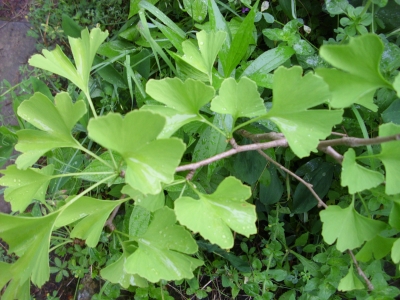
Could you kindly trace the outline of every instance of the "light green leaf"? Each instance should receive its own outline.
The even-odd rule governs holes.
[[[183,2],[186,12],[193,18],[195,22],[203,22],[205,18],[207,15],[208,4],[207,0],[184,0]]]
[[[379,260],[383,258],[388,254],[389,254],[392,248],[393,244],[395,240],[394,238],[386,238],[379,235],[376,236],[376,237],[369,241],[365,243],[361,250],[357,253],[356,258],[357,260],[362,262],[366,262],[370,261],[373,257],[377,260]]]
[[[196,34],[197,38],[198,45],[196,45],[190,40],[185,41],[182,43],[182,47],[184,55],[180,58],[195,68],[204,73],[208,75],[211,82],[212,80],[212,71],[213,67],[216,57],[222,46],[226,38],[226,33],[221,31],[216,32],[212,31],[208,33],[203,30]]]
[[[380,221],[374,220],[361,215],[355,210],[352,203],[349,207],[342,209],[341,207],[334,205],[329,206],[324,210],[319,213],[323,224],[322,234],[325,242],[331,245],[337,240],[336,248],[342,252],[348,249],[351,250],[360,246],[366,241],[373,239],[379,233],[386,228],[386,224]]]
[[[383,44],[378,36],[373,34],[368,34],[354,38],[350,38],[350,42],[345,45],[323,45],[320,50],[321,57],[338,69],[317,69],[316,74],[320,76],[327,82],[332,93],[332,98],[330,101],[330,105],[335,108],[343,108],[355,103],[359,104],[373,111],[377,111],[377,107],[373,102],[373,97],[376,89],[383,87],[391,88],[391,84],[385,80],[379,70],[380,61],[384,48]]]
[[[57,44],[56,48],[53,51],[43,50],[43,56],[38,54],[32,56],[29,62],[30,65],[52,72],[68,79],[86,93],[88,92],[88,86],[90,71],[96,52],[100,45],[108,36],[108,32],[102,32],[98,27],[91,30],[90,35],[87,28],[81,31],[81,38],[76,39],[71,37],[68,37],[76,67],[70,61]]]
[[[322,79],[310,72],[303,76],[301,67],[296,66],[289,69],[280,66],[275,72],[273,87],[273,104],[272,109],[267,113],[267,118],[276,123],[281,131],[285,135],[290,147],[297,156],[301,158],[309,155],[311,151],[315,151],[320,139],[325,139],[331,132],[333,125],[340,123],[342,119],[342,110],[311,110],[310,108],[317,106],[328,101],[330,94],[327,86]],[[287,88],[296,86],[292,89]]]
[[[224,80],[219,91],[219,95],[214,98],[211,104],[211,110],[221,114],[229,114],[233,116],[233,124],[240,117],[246,117],[250,118],[262,115],[266,113],[266,110],[263,101],[258,92],[257,86],[255,82],[243,76],[238,83],[234,78],[229,78]]]
[[[4,170],[0,171],[4,176],[0,178],[0,185],[7,186],[4,193],[5,199],[6,201],[11,203],[12,211],[18,211],[22,214],[25,210],[34,199],[43,201],[47,190],[48,185],[52,177],[50,175],[52,174],[54,167],[50,165],[42,169],[36,169],[30,168],[26,170],[20,170],[14,165],[10,165]]]
[[[175,201],[175,211],[178,221],[193,231],[198,232],[205,238],[225,249],[233,248],[233,236],[231,230],[247,236],[256,233],[257,229],[255,225],[256,218],[255,206],[245,201],[251,196],[251,191],[249,187],[244,185],[237,179],[233,177],[229,177],[222,181],[215,192],[209,195],[198,192],[199,200],[188,197],[181,197]]]
[[[89,137],[101,145],[107,148],[117,152],[124,158],[127,165],[125,177],[126,182],[133,188],[145,194],[158,194],[161,190],[161,182],[166,183],[171,183],[174,179],[175,170],[179,163],[185,149],[185,147],[182,141],[174,138],[164,139],[157,139],[165,124],[165,119],[159,115],[144,111],[132,111],[123,118],[120,114],[111,113],[106,116],[95,119],[91,119],[88,126]]]
[[[116,163],[120,171],[125,172],[126,170],[126,164],[122,157],[116,152],[112,152],[113,159],[110,153],[108,150],[99,156],[101,159],[109,164],[107,167],[103,162],[96,159],[94,160],[83,170],[81,175],[79,175],[79,178],[89,181],[94,182],[98,182],[109,176],[116,171],[109,167]],[[124,178],[118,176],[117,178],[111,179],[104,183],[111,184],[119,184],[125,182]],[[99,173],[97,174],[84,174],[86,173]]]
[[[86,244],[90,247],[95,247],[98,242],[105,223],[110,214],[115,207],[126,201],[127,200],[114,201],[116,200],[102,200],[89,197],[83,196],[73,202],[72,204],[68,205],[68,198],[67,201],[67,207],[62,210],[60,215],[55,222],[55,227],[61,227],[80,220],[75,226],[70,235],[73,239],[75,237],[86,240]]]
[[[361,191],[375,187],[382,183],[384,181],[384,177],[381,173],[366,168],[356,163],[355,151],[351,148],[345,153],[342,165],[342,169],[341,186],[348,186],[350,194],[354,194]]]
[[[229,27],[226,21],[222,15],[217,4],[216,4],[215,0],[208,0],[208,9],[210,25],[212,30],[215,31],[221,31],[227,33],[226,38],[219,53],[219,56],[221,60],[226,60],[227,55],[231,45],[231,36]]]
[[[12,276],[13,280],[17,281],[21,284],[31,278],[32,282],[39,286],[43,285],[49,278],[50,274],[49,261],[49,254],[50,237],[53,227],[54,222],[57,217],[58,213],[53,213],[44,217],[36,218],[31,218],[15,216],[0,214],[0,238],[4,240],[9,246],[8,252],[16,254],[20,258],[8,268]],[[0,282],[5,282],[1,279],[5,276],[9,277],[11,276],[0,272]]]
[[[76,123],[86,112],[86,107],[84,102],[80,101],[73,103],[68,93],[63,92],[56,95],[54,101],[54,105],[47,97],[40,93],[35,93],[30,99],[23,102],[18,109],[18,115],[42,131],[27,129],[21,130],[17,132],[18,138],[18,142],[14,148],[23,153],[17,158],[16,163],[18,168],[25,169],[34,163],[43,155],[47,152],[55,148],[66,147],[80,148],[80,144],[72,137],[71,131]]]
[[[127,258],[125,266],[126,272],[138,275],[145,278],[151,282],[157,282],[162,279],[165,280],[177,280],[185,278],[188,279],[194,277],[193,270],[202,264],[202,261],[191,257],[185,254],[193,254],[197,252],[198,248],[196,243],[189,232],[185,230],[182,226],[176,224],[175,214],[171,209],[164,207],[154,213],[152,221],[145,234],[137,238],[138,248],[134,253]]]
[[[381,160],[385,167],[386,175],[386,187],[385,192],[389,195],[400,193],[400,153],[399,149],[400,145],[400,141],[392,141],[390,142],[382,143],[381,148],[381,153],[375,156]],[[384,124],[379,127],[379,136],[381,137],[393,135],[400,134],[400,126],[392,123],[387,123],[389,124]]]
[[[148,194],[149,195],[144,195],[140,192],[136,190],[134,190],[131,186],[127,185],[126,185],[122,188],[121,193],[126,194],[133,198],[135,200],[135,204],[144,208],[151,212],[155,212],[157,210],[161,208],[165,205],[165,199],[164,190],[159,193],[154,195]]]
[[[135,206],[132,211],[131,214],[129,221],[129,235],[137,237],[143,235],[147,231],[151,219],[151,215],[150,211],[140,206]]]
[[[102,278],[115,284],[119,284],[126,289],[130,286],[148,287],[148,281],[136,274],[129,274],[125,271],[125,267],[127,257],[131,254],[124,252],[118,260],[111,264],[106,267],[99,272]]]
[[[394,242],[392,249],[391,256],[391,257],[394,263],[396,263],[396,264],[400,262],[400,238]]]
[[[338,290],[343,291],[349,291],[357,289],[364,289],[364,285],[363,284],[354,272],[352,263],[351,265],[348,274],[343,278],[340,281],[338,286]]]
[[[397,196],[397,197],[393,199],[393,206],[390,213],[389,218],[389,224],[394,228],[398,230],[400,230],[400,195]]]
[[[166,123],[163,129],[157,138],[168,138],[172,136],[177,130],[186,124],[195,121],[199,121],[202,119],[196,114],[192,114],[182,113],[172,108],[164,106],[158,105],[144,105],[139,109],[142,111],[147,111],[159,114],[163,116],[166,120]]]
[[[272,74],[267,74],[272,71],[281,65],[286,61],[295,53],[292,47],[282,46],[276,47],[278,48],[271,49],[258,56],[256,60],[252,61],[248,67],[244,70],[241,76],[245,76],[255,81],[258,85],[269,88],[273,88],[270,83]]]
[[[202,82],[191,79],[189,79],[183,82],[178,78],[168,78],[160,80],[149,80],[146,86],[146,92],[154,99],[181,113],[195,115],[199,114],[199,110],[214,97],[215,91],[213,87],[209,86]]]

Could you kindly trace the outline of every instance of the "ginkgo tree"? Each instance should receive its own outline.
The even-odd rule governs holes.
[[[75,100],[66,92],[57,93],[53,101],[41,93],[36,93],[18,107],[18,115],[30,126],[17,132],[18,141],[15,147],[21,153],[14,164],[1,171],[0,184],[6,187],[5,199],[10,202],[15,215],[0,215],[0,236],[9,246],[9,251],[20,257],[15,263],[0,262],[0,288],[5,288],[3,299],[26,299],[29,295],[29,281],[40,286],[49,278],[49,249],[52,232],[65,225],[71,228],[70,237],[85,240],[88,247],[95,247],[105,226],[110,225],[121,204],[134,203],[126,230],[113,232],[119,239],[121,256],[99,273],[104,279],[127,288],[131,285],[146,286],[148,282],[192,278],[195,270],[203,264],[202,259],[194,257],[198,251],[196,234],[225,250],[234,247],[234,232],[248,237],[257,233],[257,218],[256,205],[250,201],[252,190],[248,185],[231,175],[222,179],[211,190],[192,180],[200,169],[242,152],[259,151],[262,157],[301,181],[314,195],[321,210],[322,235],[327,245],[335,244],[340,252],[362,248],[357,257],[363,261],[376,254],[376,245],[385,240],[385,254],[390,254],[394,263],[400,262],[400,240],[382,233],[389,229],[400,230],[398,222],[399,212],[400,151],[400,125],[381,124],[378,137],[370,139],[328,139],[334,126],[342,123],[344,110],[356,104],[376,111],[372,98],[377,89],[383,87],[400,92],[398,75],[392,84],[378,70],[383,48],[380,38],[372,33],[352,39],[346,45],[322,45],[320,56],[334,67],[306,72],[299,66],[287,67],[279,66],[295,53],[287,45],[261,54],[263,67],[248,65],[241,76],[235,77],[234,72],[253,37],[244,35],[254,22],[255,12],[253,8],[233,37],[223,29],[224,24],[213,22],[210,30],[198,31],[196,38],[183,41],[177,53],[170,53],[182,73],[175,78],[153,79],[147,82],[145,91],[150,100],[143,106],[126,114],[110,113],[100,117],[91,98],[89,86],[91,65],[98,49],[109,33],[97,29],[82,31],[81,39],[69,38],[75,66],[59,48],[30,58],[30,65],[64,76],[84,92],[85,100]],[[342,165],[341,184],[354,196],[350,206],[327,205],[314,191],[312,186],[269,156],[267,150],[277,147],[289,147],[298,158],[308,157],[312,152],[322,151]],[[356,211],[354,194],[383,185],[393,203],[388,224]],[[75,173],[55,174],[53,164],[40,169],[35,162],[59,148],[72,148],[89,156],[87,167]],[[46,202],[46,191],[51,180],[65,177],[78,177],[89,183],[53,207]],[[198,142],[204,154],[198,155],[189,163],[185,157],[189,147],[177,132],[194,124],[205,126],[208,139],[201,136]],[[279,132],[268,131],[264,137],[269,141],[238,145],[234,138],[251,124],[272,124]],[[351,143],[353,147],[382,143],[380,152],[358,157],[352,147],[342,155],[332,147]],[[122,183],[120,200],[94,198],[90,193],[100,186],[111,186]],[[92,113],[83,133],[101,149],[99,155],[78,139],[77,125],[88,110]],[[353,263],[339,285],[340,291],[360,288],[364,284],[355,276]],[[23,215],[29,205],[36,200],[45,205],[46,213],[43,217],[30,217]],[[272,104],[267,106],[259,91],[259,86],[272,86]],[[180,186],[179,197],[168,204],[164,192],[174,186]],[[384,165],[374,169],[364,162],[368,159],[378,159]],[[215,61],[221,62],[222,68],[215,68]]]

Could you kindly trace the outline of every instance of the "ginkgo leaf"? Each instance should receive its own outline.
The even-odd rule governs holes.
[[[115,207],[126,201],[127,200],[114,201],[116,200],[102,200],[84,196],[78,199],[68,206],[68,199],[67,202],[67,207],[62,210],[55,223],[56,227],[64,226],[80,220],[80,221],[76,223],[70,235],[73,239],[75,237],[86,240],[86,244],[90,247],[95,247],[98,242],[105,223],[110,214]]]
[[[32,56],[30,60],[28,61],[30,65],[52,72],[68,79],[86,93],[88,92],[88,85],[91,67],[96,53],[101,43],[108,37],[108,31],[102,32],[98,27],[91,30],[90,35],[87,28],[81,31],[81,38],[76,38],[68,37],[76,67],[70,61],[58,45],[56,47],[53,51],[43,50],[43,55],[36,54]]]
[[[348,273],[345,277],[341,279],[338,286],[338,290],[343,291],[349,291],[357,289],[364,289],[364,285],[363,284],[354,272],[353,267],[353,265],[351,265]]]
[[[247,236],[256,233],[257,229],[255,223],[257,218],[254,205],[245,201],[250,197],[251,193],[250,187],[244,185],[237,179],[233,177],[227,177],[220,184],[215,192],[210,195],[199,193],[199,201],[189,197],[181,197],[175,201],[175,211],[178,221],[193,231],[198,232],[205,238],[225,249],[233,248],[233,236],[231,230]]]
[[[351,148],[345,153],[342,165],[342,169],[341,186],[348,186],[349,190],[349,193],[353,194],[370,188],[376,187],[384,181],[384,177],[381,173],[366,168],[356,163],[355,151]]]
[[[196,34],[197,38],[198,45],[195,45],[192,41],[188,40],[182,43],[182,47],[184,55],[180,58],[198,70],[206,74],[211,78],[212,73],[212,69],[217,55],[221,48],[226,38],[226,33],[222,31],[216,31],[207,32],[203,30]]]
[[[86,107],[84,102],[80,101],[73,103],[68,93],[64,92],[56,95],[53,105],[51,100],[41,93],[35,93],[30,99],[23,102],[18,109],[18,115],[33,125],[40,130],[25,129],[17,132],[18,138],[18,142],[14,148],[23,153],[17,158],[16,163],[19,169],[25,169],[34,163],[45,153],[55,148],[66,147],[80,148],[80,144],[72,137],[71,131],[76,123],[86,112]]]
[[[50,165],[42,169],[38,169],[30,168],[26,170],[19,170],[15,165],[11,165],[6,169],[0,171],[4,176],[0,178],[0,185],[7,186],[4,193],[5,200],[11,203],[12,211],[16,212],[17,211],[24,212],[25,210],[34,199],[43,201],[47,190],[48,185],[52,177],[50,175],[53,171],[54,167]]]
[[[344,209],[338,206],[334,205],[329,206],[324,210],[319,213],[323,224],[322,234],[325,242],[331,245],[337,240],[336,247],[338,250],[342,252],[348,249],[351,250],[360,246],[366,241],[373,239],[379,233],[386,228],[386,224],[380,221],[374,220],[361,215],[354,209],[353,202],[350,206]]]
[[[385,167],[386,175],[386,186],[385,190],[386,194],[391,195],[395,194],[400,193],[400,184],[399,186],[400,178],[400,141],[392,141],[388,142],[382,143],[381,148],[381,153],[374,156],[381,160]],[[400,133],[400,126],[392,123],[387,123],[389,124],[384,124],[379,127],[379,136],[381,137],[393,135]]]
[[[316,74],[322,77],[329,86],[332,96],[330,101],[330,105],[335,108],[342,108],[347,107],[354,103],[360,104],[373,111],[377,111],[377,107],[373,102],[373,97],[376,89],[383,87],[392,88],[391,84],[385,80],[379,70],[380,62],[384,48],[384,45],[378,36],[374,34],[368,34],[353,38],[350,38],[350,43],[343,45],[323,45],[320,50],[321,57],[338,69],[328,69],[322,68],[316,70]]]
[[[213,98],[215,93],[214,88],[200,81],[189,79],[183,82],[178,78],[167,78],[160,80],[149,80],[146,86],[146,92],[154,99],[181,113],[188,114],[192,114],[196,115],[199,114],[199,110]]]
[[[39,286],[43,285],[49,278],[50,273],[49,262],[49,253],[50,237],[53,227],[54,222],[59,213],[53,213],[44,217],[34,218],[23,217],[0,214],[0,238],[4,240],[9,246],[9,253],[15,253],[20,258],[13,264],[9,268],[12,275],[13,279],[22,283],[31,278],[32,282]],[[0,277],[4,277],[1,271]]]
[[[194,269],[203,264],[202,261],[191,257],[186,254],[195,254],[198,249],[196,242],[188,231],[182,226],[176,224],[176,218],[173,210],[165,207],[156,211],[146,232],[142,235],[137,237],[138,249],[126,259],[125,268],[126,272],[138,275],[145,278],[151,282],[157,282],[162,279],[165,280],[177,280],[185,278],[192,278]]]
[[[144,194],[155,194],[161,192],[161,183],[171,183],[174,179],[175,168],[179,165],[185,146],[181,140],[175,138],[161,139],[157,139],[165,124],[165,119],[160,115],[145,111],[132,111],[123,118],[120,114],[111,113],[106,116],[95,119],[91,119],[88,126],[89,137],[101,145],[107,148],[117,152],[124,158],[127,165],[125,180],[130,186]]]
[[[211,110],[221,114],[232,114],[234,121],[240,117],[247,117],[251,118],[265,114],[266,110],[263,101],[258,92],[257,86],[255,82],[243,76],[238,83],[234,78],[229,78],[224,80],[221,85],[218,96],[214,98],[211,104]]]
[[[357,260],[362,262],[366,262],[370,261],[373,257],[377,260],[379,260],[383,258],[388,254],[389,254],[392,248],[393,244],[396,239],[394,238],[388,238],[377,235],[376,237],[369,241],[365,243],[361,250],[357,253],[356,258]]]
[[[393,245],[391,253],[391,257],[394,263],[396,263],[396,264],[400,262],[400,238],[393,243]]]
[[[143,111],[148,111],[162,115],[166,119],[166,123],[163,129],[157,138],[168,138],[172,136],[177,130],[186,124],[191,123],[189,122],[198,121],[202,119],[196,114],[184,113],[179,112],[172,108],[166,106],[156,105],[144,105],[139,109]]]
[[[130,274],[126,272],[125,267],[126,261],[130,253],[126,253],[124,252],[118,260],[111,264],[106,267],[99,272],[102,278],[115,284],[119,284],[126,289],[130,286],[148,287],[148,283],[146,279],[145,279],[136,274]]]
[[[320,139],[325,139],[331,132],[333,125],[341,123],[343,110],[327,110],[319,109],[311,110],[311,108],[327,102],[330,96],[328,87],[321,78],[315,75],[310,72],[303,76],[301,67],[296,66],[289,69],[280,66],[274,73],[273,94],[273,104],[272,109],[267,113],[267,118],[273,121],[285,135],[290,147],[297,156],[301,158],[309,155],[311,151],[315,151]],[[287,88],[294,85],[297,88]]]
[[[153,195],[150,194],[146,195],[138,191],[133,189],[130,185],[126,185],[122,188],[121,193],[126,194],[133,198],[135,200],[135,204],[144,208],[151,212],[155,212],[157,210],[161,208],[165,205],[165,198],[164,191],[161,191],[160,193]]]

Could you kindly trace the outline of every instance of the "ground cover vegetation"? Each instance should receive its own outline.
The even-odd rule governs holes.
[[[29,60],[35,76],[23,82],[24,93],[8,86],[4,92],[13,95],[19,128],[2,127],[2,157],[11,157],[13,146],[19,153],[14,164],[1,171],[5,199],[11,203],[13,214],[0,214],[0,238],[5,242],[0,264],[0,284],[3,299],[30,299],[30,285],[42,286],[53,273],[58,281],[70,276],[82,278],[87,274],[103,283],[92,299],[114,299],[126,297],[137,299],[393,299],[400,294],[398,287],[400,252],[400,74],[399,1],[372,0],[366,1],[329,0],[325,1],[217,1],[213,0],[141,1],[131,0],[126,11],[115,7],[101,8],[102,1],[92,10],[71,10],[71,15],[58,15],[59,26],[49,20],[36,27],[46,49]],[[108,16],[111,24],[101,23]],[[57,255],[50,261],[48,253]]]

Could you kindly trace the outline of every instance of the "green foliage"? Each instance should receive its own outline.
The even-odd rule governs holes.
[[[15,101],[20,123],[19,129],[2,127],[2,154],[11,155],[13,144],[20,153],[14,164],[1,171],[5,200],[10,202],[14,215],[0,215],[0,237],[8,246],[8,253],[0,263],[0,287],[3,299],[24,299],[29,297],[29,283],[42,286],[54,272],[59,280],[70,275],[82,278],[90,271],[92,276],[106,281],[100,293],[92,299],[117,298],[122,291],[133,294],[135,299],[174,299],[176,293],[205,298],[216,292],[234,298],[241,294],[258,299],[325,299],[350,298],[365,299],[396,298],[400,293],[390,282],[397,277],[400,254],[399,232],[400,190],[399,125],[396,118],[399,89],[399,41],[382,27],[377,36],[378,12],[385,7],[385,1],[368,1],[366,5],[355,7],[347,1],[331,0],[321,7],[313,1],[278,1],[270,4],[247,1],[132,1],[128,21],[111,35],[99,28],[82,30],[74,17],[62,16],[63,29],[68,35],[72,58],[60,46],[30,58],[30,64],[66,78],[68,82],[54,94],[41,80],[30,79],[33,96]],[[341,27],[327,29],[332,23],[326,13],[337,15]],[[56,253],[53,267],[49,266],[49,250]],[[395,275],[382,266],[394,265]],[[87,246],[70,245],[74,240]]]

